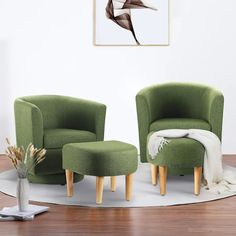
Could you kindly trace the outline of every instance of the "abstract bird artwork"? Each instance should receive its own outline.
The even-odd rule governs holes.
[[[125,29],[131,31],[135,41],[136,41],[137,45],[141,45],[140,44],[136,36],[134,28],[132,22],[131,13],[131,9],[145,9],[158,10],[155,7],[148,4],[143,1],[139,0],[108,0],[108,2],[106,8],[106,14],[107,18],[115,22],[116,24]]]
[[[95,21],[94,33],[95,45],[102,46],[116,45],[133,46],[137,45],[140,46],[148,46],[169,45],[169,0],[94,0],[95,11],[94,12]]]

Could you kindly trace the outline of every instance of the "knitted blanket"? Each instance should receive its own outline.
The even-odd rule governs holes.
[[[198,129],[168,129],[155,132],[149,137],[148,144],[148,152],[152,159],[158,158],[158,154],[171,140],[165,138],[180,138],[184,137],[189,138],[196,140],[202,144],[205,148],[205,152],[203,170],[203,174],[205,181],[205,187],[212,192],[219,194],[225,192],[225,191],[236,192],[236,168],[223,164],[222,158],[221,143],[218,137],[213,133],[209,131]]]

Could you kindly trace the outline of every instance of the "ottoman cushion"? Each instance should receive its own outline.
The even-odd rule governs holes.
[[[202,144],[195,140],[187,138],[177,138],[173,139],[169,139],[167,140],[171,140],[169,144],[165,145],[159,154],[158,153],[155,159],[151,159],[149,154],[147,149],[147,158],[149,162],[155,165],[161,166],[165,166],[173,168],[192,168],[203,165],[205,150]],[[148,137],[152,134],[151,132]]]
[[[135,146],[123,142],[117,141],[102,141],[98,142],[94,142],[78,143],[66,144],[63,148],[63,168],[83,175],[102,176],[110,176],[127,175],[136,171],[137,167],[137,150]]]

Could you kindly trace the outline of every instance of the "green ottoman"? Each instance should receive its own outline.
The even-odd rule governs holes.
[[[77,143],[67,144],[63,146],[63,167],[66,171],[67,193],[68,197],[73,195],[73,172],[83,175],[89,175],[96,176],[96,203],[101,205],[102,201],[103,187],[104,176],[111,176],[111,191],[115,191],[116,185],[116,181],[115,176],[122,175],[126,175],[126,200],[131,200],[132,184],[132,177],[137,168],[137,150],[135,146],[123,142],[117,141],[101,141],[99,142],[95,142]]]
[[[147,149],[147,159],[149,163],[151,163],[152,182],[153,186],[157,184],[157,176],[159,172],[160,188],[160,194],[165,196],[166,191],[167,168],[171,168],[173,172],[173,170],[180,168],[183,170],[188,169],[194,170],[194,191],[195,195],[200,195],[200,189],[202,173],[202,169],[204,158],[205,150],[202,144],[195,140],[188,138],[176,138],[172,139],[168,139],[172,141],[167,145],[165,145],[161,151],[156,157],[155,159],[151,159]],[[149,136],[153,134],[153,132],[149,134],[148,138],[149,140]]]

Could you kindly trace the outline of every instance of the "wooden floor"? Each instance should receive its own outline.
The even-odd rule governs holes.
[[[50,206],[50,212],[38,216],[32,221],[20,222],[16,221],[10,222],[0,222],[0,236],[11,236],[18,235],[23,236],[34,235],[53,235],[57,236],[68,235],[141,235],[147,236],[152,235],[159,235],[164,236],[168,235],[175,236],[179,235],[182,236],[189,235],[208,236],[212,235],[217,236],[236,235],[236,197],[230,197],[222,200],[213,201],[206,203],[201,203],[188,205],[164,207],[130,208],[122,208],[116,209],[112,208],[106,209],[101,209],[71,206],[64,206],[49,204],[42,204]],[[0,207],[16,205],[16,199],[0,193]],[[0,158],[0,172],[10,168],[9,162],[4,158]],[[226,163],[236,166],[236,155],[224,157]]]

